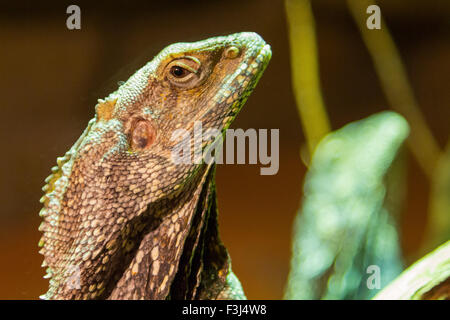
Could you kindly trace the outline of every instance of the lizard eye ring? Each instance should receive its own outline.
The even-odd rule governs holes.
[[[167,78],[172,84],[183,87],[189,86],[190,87],[196,83],[199,78],[200,65],[200,61],[193,57],[184,57],[179,59],[173,60],[168,66]]]

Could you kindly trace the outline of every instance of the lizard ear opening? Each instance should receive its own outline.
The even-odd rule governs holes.
[[[131,133],[130,138],[130,146],[133,151],[138,151],[143,150],[148,148],[155,142],[156,138],[156,130],[150,122],[146,120],[140,119],[133,124]]]

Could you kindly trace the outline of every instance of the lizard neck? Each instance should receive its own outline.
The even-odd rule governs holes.
[[[219,237],[218,226],[218,214],[215,181],[215,166],[212,166],[204,183],[197,204],[189,234],[185,242],[182,256],[180,260],[178,271],[171,287],[170,298],[179,300],[208,299],[245,299],[241,285],[231,270],[231,260],[227,250]]]
[[[203,166],[189,184],[185,186],[177,199],[165,199],[158,203],[150,204],[147,211],[147,216],[152,217],[159,216],[158,211],[165,210],[164,218],[158,221],[158,225],[152,227],[145,231],[143,236],[135,250],[122,259],[121,267],[114,273],[120,277],[114,278],[110,285],[109,299],[164,299],[169,295],[170,287],[180,268],[180,260],[187,245],[186,241],[190,236],[199,204],[204,203],[204,186],[211,178],[210,172],[215,170],[208,166]]]

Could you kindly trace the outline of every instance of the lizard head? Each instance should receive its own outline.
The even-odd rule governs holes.
[[[204,128],[215,128],[222,131],[229,126],[251,92],[269,61],[271,54],[270,48],[256,33],[239,33],[233,35],[213,38],[198,42],[173,44],[164,49],[150,62],[139,70],[116,91],[97,104],[95,118],[90,121],[86,130],[70,150],[57,161],[59,165],[52,169],[53,174],[46,179],[45,194],[41,201],[45,205],[40,214],[45,219],[39,229],[45,233],[39,243],[50,282],[50,289],[43,298],[102,298],[112,289],[105,279],[113,279],[124,256],[135,253],[143,234],[161,222],[169,211],[177,210],[178,199],[193,182],[202,165],[190,163],[175,164],[170,156],[177,141],[172,138],[173,131],[180,129],[192,131],[196,121],[201,121]]]
[[[256,84],[271,56],[270,48],[258,34],[247,32],[190,43],[177,43],[169,46],[163,50],[150,62],[136,73],[119,89],[97,105],[97,121],[116,119],[123,125],[122,133],[128,137],[128,147],[131,152],[146,150],[153,148],[170,149],[174,144],[171,133],[178,129],[190,130],[198,120],[206,127],[213,127],[220,130],[227,128],[243,105],[248,95]]]

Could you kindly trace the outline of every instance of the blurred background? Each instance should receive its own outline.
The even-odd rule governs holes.
[[[30,1],[3,3],[0,12],[0,111],[0,149],[2,153],[0,160],[0,299],[35,299],[48,289],[37,246],[40,236],[38,231],[41,189],[57,157],[63,155],[77,139],[93,116],[97,99],[106,96],[168,44],[181,41],[191,41],[242,31],[256,31],[272,46],[273,58],[259,84],[234,123],[233,128],[280,129],[280,163],[278,175],[261,177],[258,165],[218,165],[217,176],[221,235],[232,257],[233,269],[241,281],[249,299],[278,299],[282,297],[289,269],[293,220],[302,200],[302,187],[306,167],[299,154],[306,143],[292,90],[289,37],[284,2],[271,0],[173,1],[168,2],[130,1],[113,3],[49,1],[41,5]],[[377,1],[399,51],[418,105],[439,147],[443,150],[448,140],[450,120],[450,2],[446,0],[424,1]],[[371,58],[345,1],[313,0],[312,5],[316,29],[321,88],[332,130],[338,129],[347,123],[389,108]],[[401,245],[407,265],[417,259],[424,239],[430,195],[430,182],[423,169],[407,150],[407,181],[406,200],[401,211]],[[81,30],[67,30],[66,25],[66,9],[72,3],[81,7]]]

